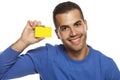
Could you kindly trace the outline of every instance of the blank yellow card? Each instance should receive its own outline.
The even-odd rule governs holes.
[[[52,28],[50,27],[42,27],[38,26],[36,27],[35,28],[35,37],[43,37],[48,38],[52,37]]]

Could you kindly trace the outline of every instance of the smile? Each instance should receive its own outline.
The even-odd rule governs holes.
[[[79,44],[81,40],[81,36],[77,36],[79,37],[74,37],[69,39],[70,42],[74,45],[78,45]]]

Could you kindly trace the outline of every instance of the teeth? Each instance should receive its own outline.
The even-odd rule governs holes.
[[[80,38],[78,38],[70,40],[73,44],[78,44],[80,42]]]
[[[74,42],[75,42],[79,40],[79,38],[75,39],[70,40]]]
[[[75,37],[77,38],[71,38],[70,41],[80,39],[80,37]]]

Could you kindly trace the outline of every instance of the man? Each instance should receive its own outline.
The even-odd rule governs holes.
[[[41,75],[39,79],[46,80],[120,80],[120,76],[119,71],[116,65],[112,59],[104,55],[100,52],[94,49],[90,46],[86,44],[87,32],[88,27],[87,26],[87,22],[84,18],[83,14],[80,8],[77,4],[67,1],[69,2],[63,2],[56,6],[53,12],[53,18],[56,29],[55,31],[58,37],[64,43],[62,44],[53,46],[49,44],[46,44],[46,46],[39,47],[35,49],[31,50],[28,51],[25,55],[21,56],[20,55],[20,54],[24,49],[30,45],[38,42],[44,39],[43,37],[37,38],[34,37],[34,28],[37,26],[41,26],[41,23],[37,21],[28,21],[24,30],[20,38],[13,44],[4,51],[0,56],[0,79],[2,80],[20,77],[30,74],[32,74],[37,73]]]

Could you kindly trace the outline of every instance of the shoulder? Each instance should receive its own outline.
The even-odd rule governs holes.
[[[110,66],[116,66],[115,62],[114,61],[111,57],[109,57],[100,51],[96,49],[95,49],[90,46],[90,49],[92,56],[93,54],[95,59],[96,57],[98,61],[102,67],[107,68],[108,68],[108,65],[110,69]],[[107,66],[106,67],[106,65],[107,65]]]
[[[120,75],[119,70],[116,64],[112,58],[107,56],[100,51],[95,49],[93,49],[90,45],[91,54],[95,55],[96,59],[97,58],[99,65],[100,63],[100,67],[103,73],[104,72],[106,75],[107,76],[111,77],[113,75],[115,76],[113,77],[118,77],[119,73]],[[111,80],[109,79],[111,78],[107,79],[107,80]],[[114,75],[115,73],[117,75]],[[113,79],[116,80],[118,79]],[[110,75],[110,73],[111,73],[111,74]]]
[[[56,45],[47,44],[44,46],[42,46],[29,50],[27,53],[35,55],[43,55],[41,56],[46,55],[49,53],[52,54],[56,53],[57,50],[61,48],[62,44]]]
[[[109,57],[100,51],[90,46],[88,46],[90,49],[90,53],[101,60],[102,60],[106,62],[107,61],[111,61],[113,59]]]
[[[43,60],[41,61],[45,60],[45,61],[49,59],[47,58],[52,59],[57,55],[57,50],[59,46],[60,48],[60,45],[55,45],[47,44],[44,46],[42,46],[29,50],[26,55],[27,55],[35,62],[39,61]]]

